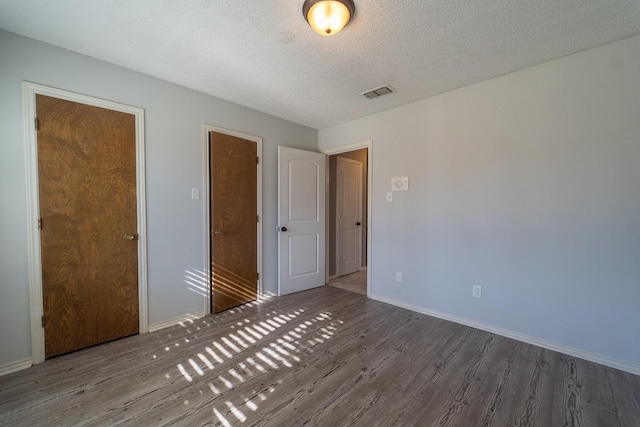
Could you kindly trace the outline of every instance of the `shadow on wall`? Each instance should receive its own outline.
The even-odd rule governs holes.
[[[184,281],[187,286],[188,290],[206,298],[209,298],[210,292],[210,276],[208,271],[200,270],[194,268],[190,270],[185,270],[185,277]]]

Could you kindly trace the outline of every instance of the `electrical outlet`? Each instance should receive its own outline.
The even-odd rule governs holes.
[[[407,177],[403,177],[402,180],[402,189],[405,190],[409,190],[409,178]]]
[[[482,290],[481,291],[481,286],[474,285],[472,291],[473,297],[480,298],[481,298],[481,294]]]
[[[192,188],[192,192],[191,195],[193,200],[198,200],[200,197],[200,193],[199,189],[195,188]]]
[[[402,272],[396,272],[396,282],[402,282]]]
[[[386,197],[386,201],[388,202],[392,202],[393,198],[393,193],[391,192],[387,192]]]

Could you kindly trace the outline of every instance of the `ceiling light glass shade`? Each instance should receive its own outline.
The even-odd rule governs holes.
[[[346,26],[355,12],[355,6],[352,0],[306,0],[303,5],[303,13],[310,26],[319,34],[324,36],[328,36],[336,34]]]

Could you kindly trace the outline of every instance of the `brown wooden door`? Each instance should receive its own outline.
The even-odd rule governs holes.
[[[211,233],[212,311],[216,313],[257,299],[257,143],[216,132],[210,132],[210,143]]]
[[[45,357],[50,357],[133,334],[139,331],[137,236],[135,120],[133,115],[41,95],[37,95],[36,106],[39,126],[38,135],[38,160],[43,296],[45,323]]]

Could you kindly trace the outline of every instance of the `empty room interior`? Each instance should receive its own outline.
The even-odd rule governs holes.
[[[135,1],[131,2],[0,0],[0,426],[146,425],[295,426],[640,426],[640,2],[636,0],[507,1],[415,0]]]

